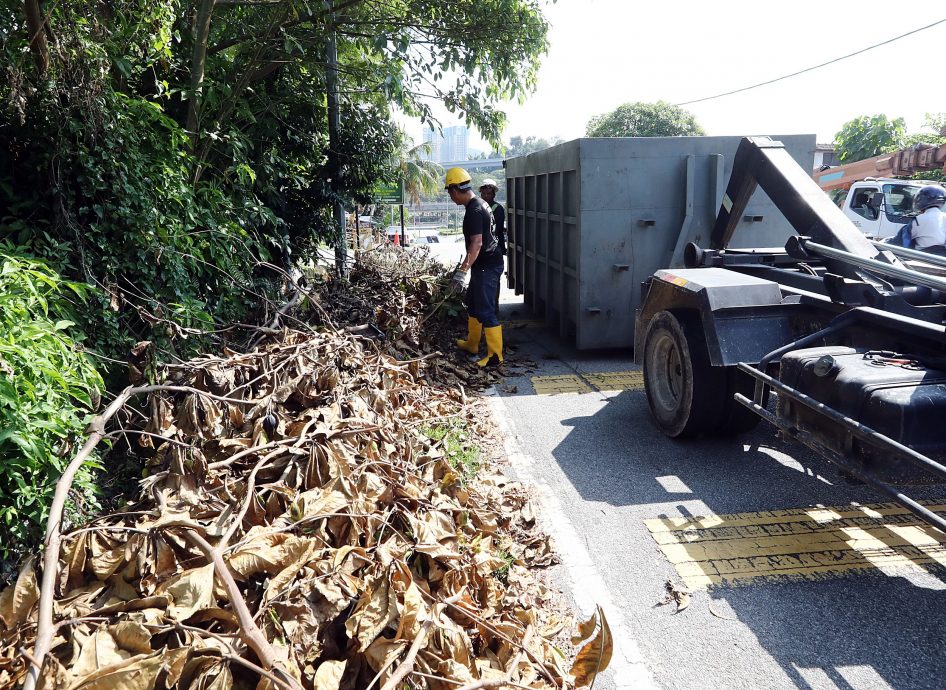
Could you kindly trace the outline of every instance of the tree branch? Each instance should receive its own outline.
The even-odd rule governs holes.
[[[275,651],[260,629],[256,624],[219,548],[212,547],[203,537],[188,529],[185,534],[205,555],[214,565],[215,573],[225,587],[233,609],[239,619],[240,627],[239,637],[254,651],[266,670],[278,673],[282,678],[285,684],[294,690],[303,690],[301,684],[278,662]]]
[[[43,560],[36,639],[27,676],[22,690],[35,690],[45,657],[49,652],[56,628],[53,622],[53,614],[55,598],[55,587],[59,571],[59,557],[62,541],[61,524],[66,501],[79,468],[86,462],[98,444],[105,436],[105,424],[122,409],[129,399],[138,395],[163,391],[195,393],[211,399],[233,403],[252,404],[252,401],[217,396],[189,386],[157,385],[128,387],[121,391],[103,412],[92,420],[88,428],[89,435],[82,447],[64,471],[57,483],[54,497],[47,520]]]
[[[215,0],[201,0],[197,13],[194,30],[194,43],[191,61],[190,87],[188,97],[186,128],[190,135],[193,148],[197,141],[198,119],[199,91],[204,78],[207,54],[207,43],[209,36],[211,19]]]
[[[391,676],[382,687],[381,690],[395,690],[403,679],[412,671],[413,665],[419,650],[426,640],[430,630],[441,614],[444,607],[455,603],[461,599],[462,591],[445,600],[441,606],[435,607],[430,617],[423,624],[404,659]]]
[[[24,7],[27,23],[27,28],[30,38],[29,47],[33,55],[34,61],[41,77],[46,73],[49,63],[48,46],[45,34],[45,20],[38,0],[24,0]]]

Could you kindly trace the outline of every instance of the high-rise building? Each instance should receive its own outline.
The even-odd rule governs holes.
[[[439,163],[465,161],[468,156],[468,142],[469,132],[467,127],[463,125],[458,125],[443,129],[442,134],[430,128],[426,128],[423,133],[423,141],[428,145],[427,150],[421,152],[420,157],[425,160],[431,160]]]
[[[441,147],[441,162],[448,161],[463,161],[467,160],[468,154],[468,128],[462,124],[444,129],[443,134],[443,143]]]
[[[438,162],[441,160],[441,148],[443,137],[437,132],[431,128],[425,128],[423,134],[423,142],[428,145],[422,149],[419,157],[423,160]]]

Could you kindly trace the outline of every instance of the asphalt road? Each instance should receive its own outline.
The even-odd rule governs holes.
[[[766,425],[738,439],[677,442],[666,439],[651,425],[644,391],[632,390],[536,395],[535,376],[564,376],[586,381],[596,373],[635,370],[630,352],[579,353],[545,328],[527,322],[531,317],[514,296],[504,294],[502,312],[507,342],[517,349],[512,362],[535,362],[532,369],[514,366],[493,400],[516,474],[540,492],[544,524],[553,534],[563,561],[553,574],[585,613],[598,603],[603,606],[616,637],[616,654],[610,670],[595,686],[598,690],[651,687],[685,689],[754,688],[808,688],[840,690],[946,688],[946,616],[946,576],[940,566],[909,562],[909,567],[887,567],[881,558],[876,566],[841,574],[823,573],[815,580],[760,576],[748,582],[692,589],[688,607],[678,613],[674,603],[664,605],[667,581],[682,587],[682,577],[658,546],[645,520],[878,503],[884,499],[866,486],[846,483],[829,464],[794,444],[781,442]],[[946,486],[920,490],[919,496],[930,499],[946,497]]]

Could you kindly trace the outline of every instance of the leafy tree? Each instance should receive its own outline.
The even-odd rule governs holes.
[[[395,175],[401,165],[391,106],[430,121],[436,100],[496,141],[504,119],[495,106],[534,87],[538,56],[545,50],[547,26],[536,0],[491,0],[449,7],[432,0],[375,3],[364,0],[334,0],[333,8],[297,0],[222,3],[211,0],[63,0],[52,4],[28,0],[0,7],[0,66],[7,76],[0,87],[0,205],[12,211],[0,217],[0,234],[14,238],[28,253],[48,257],[67,276],[99,284],[105,312],[88,323],[92,345],[109,344],[113,357],[138,338],[162,341],[166,318],[203,331],[260,307],[268,289],[253,265],[259,260],[306,256],[331,229],[329,205],[339,199],[348,207],[369,202],[375,181]],[[328,155],[325,45],[332,32],[337,39],[342,131],[332,156]]]
[[[502,156],[509,158],[526,155],[562,143],[562,139],[556,136],[551,138],[543,138],[532,136],[527,136],[524,140],[522,136],[512,136],[509,144],[502,153],[498,152],[494,152],[496,157]]]
[[[884,114],[858,117],[846,122],[835,136],[835,149],[842,164],[866,159],[904,147],[906,143],[906,125],[903,118],[890,119]]]
[[[546,49],[547,25],[536,0],[489,0],[448,5],[432,0],[332,0],[328,3],[303,0],[20,0],[0,4],[0,241],[10,241],[10,260],[46,259],[52,275],[91,286],[88,304],[74,316],[79,329],[52,321],[55,338],[84,330],[87,348],[122,362],[131,343],[152,340],[163,359],[204,350],[221,326],[252,320],[270,301],[282,301],[274,275],[263,270],[264,263],[306,260],[331,228],[330,205],[339,200],[349,208],[367,203],[376,180],[394,177],[402,162],[392,107],[432,123],[435,101],[497,143],[504,119],[497,105],[535,88],[539,57]],[[341,132],[330,152],[327,129],[327,43],[336,38]],[[43,401],[49,409],[76,410],[69,393]],[[12,347],[26,361],[33,361],[30,342],[14,340]],[[122,367],[114,369],[113,386],[125,375]],[[0,521],[6,499],[0,494]]]
[[[679,107],[662,101],[654,103],[635,102],[622,105],[609,113],[592,117],[586,128],[586,136],[591,137],[654,137],[677,136],[700,136],[705,134],[704,129],[697,122],[694,115]]]

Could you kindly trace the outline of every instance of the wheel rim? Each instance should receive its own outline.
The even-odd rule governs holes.
[[[671,412],[679,408],[683,394],[683,369],[680,350],[672,337],[668,334],[662,334],[654,344],[648,369],[654,374],[649,377],[650,381],[653,402],[666,411]]]

